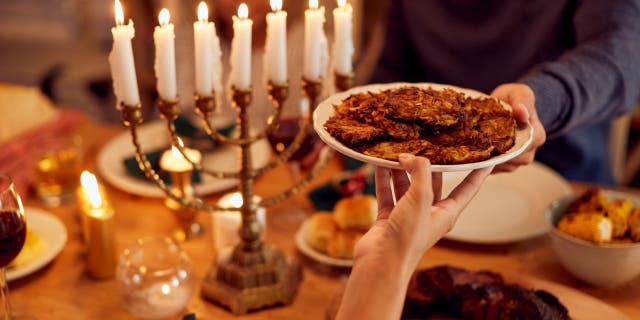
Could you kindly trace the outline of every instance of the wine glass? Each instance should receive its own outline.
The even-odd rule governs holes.
[[[0,174],[0,293],[2,301],[3,309],[2,319],[12,319],[11,310],[8,293],[8,287],[5,270],[7,265],[16,257],[21,250],[24,244],[26,236],[26,222],[24,214],[24,209],[19,195],[16,193],[12,179],[8,175]]]

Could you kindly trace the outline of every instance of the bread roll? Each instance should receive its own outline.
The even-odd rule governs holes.
[[[304,235],[305,240],[312,248],[321,252],[327,252],[327,245],[329,241],[335,234],[337,227],[331,213],[325,212],[319,212],[311,216],[308,220]]]
[[[329,241],[327,245],[327,254],[332,257],[344,259],[353,259],[354,249],[357,242],[364,234],[361,230],[350,229],[352,230],[339,230],[333,234],[333,237]]]
[[[334,209],[334,218],[338,226],[342,229],[346,229],[353,228],[365,231],[369,229],[376,220],[378,208],[376,198],[370,195],[357,195],[355,196],[341,199],[336,205]]]

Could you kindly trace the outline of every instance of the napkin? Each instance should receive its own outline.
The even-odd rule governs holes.
[[[318,211],[333,211],[334,206],[341,198],[351,196],[355,194],[366,194],[375,195],[374,167],[370,165],[365,165],[360,161],[344,156],[342,159],[347,170],[338,175],[330,182],[314,189],[307,195]]]
[[[210,138],[203,130],[198,128],[190,122],[187,118],[180,116],[174,122],[176,133],[191,147],[195,147],[204,152],[214,149],[217,145],[216,141]],[[171,178],[169,173],[161,169],[159,165],[160,159],[162,155],[168,148],[168,146],[146,152],[145,154],[152,167],[166,183],[171,184]],[[147,180],[144,174],[140,169],[134,154],[122,160],[128,174],[133,177]],[[217,129],[218,133],[227,136],[231,135],[235,128],[235,122],[229,126]],[[198,183],[202,180],[199,171],[194,170],[192,174],[192,183]]]

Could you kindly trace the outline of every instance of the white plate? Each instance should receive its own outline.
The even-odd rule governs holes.
[[[46,251],[41,255],[33,259],[26,264],[19,267],[13,267],[7,268],[6,275],[9,281],[23,277],[32,273],[45,266],[57,256],[65,246],[67,239],[67,232],[65,227],[61,220],[56,216],[41,209],[33,207],[25,207],[25,214],[27,221],[27,228],[41,237],[46,244]]]
[[[518,168],[515,172],[496,174],[488,177],[476,196],[462,213],[454,227],[445,237],[452,240],[483,244],[496,244],[520,241],[545,234],[550,227],[546,217],[546,212],[550,204],[557,199],[572,194],[572,190],[569,184],[558,174],[544,165],[535,162],[529,165]],[[467,172],[457,172],[443,174],[443,195],[447,195],[466,176]]]
[[[134,177],[128,173],[123,163],[124,159],[133,155],[135,150],[131,140],[130,132],[128,130],[114,138],[103,147],[98,156],[97,165],[102,177],[112,185],[124,191],[141,196],[165,198],[164,192],[151,181]],[[142,148],[146,152],[169,146],[170,137],[164,121],[157,121],[141,125],[137,130]],[[206,168],[228,172],[234,172],[239,171],[238,148],[234,146],[225,146],[203,155],[202,165]],[[217,179],[205,174],[201,174],[201,182],[195,185],[196,192],[200,195],[204,195],[222,191],[237,185],[237,179]],[[264,166],[270,158],[271,150],[269,143],[265,140],[261,140],[253,145],[252,152],[254,167]]]
[[[356,87],[344,92],[335,94],[320,103],[313,114],[313,118],[314,128],[322,140],[327,144],[336,150],[345,155],[364,162],[395,169],[401,169],[398,162],[365,155],[346,146],[330,135],[324,128],[324,123],[335,113],[334,106],[340,104],[342,100],[347,98],[353,94],[370,91],[374,92],[406,86],[412,86],[422,88],[431,88],[435,90],[441,90],[449,88],[462,93],[469,97],[475,97],[477,98],[488,97],[487,95],[477,91],[446,85],[431,83],[391,83],[387,84],[378,84]],[[432,165],[431,170],[437,172],[447,172],[471,170],[496,165],[510,160],[523,152],[532,141],[533,129],[528,123],[524,124],[520,124],[516,129],[515,142],[514,146],[505,153],[480,162],[451,165]],[[511,108],[507,103],[501,102],[507,108]]]
[[[300,228],[298,230],[295,235],[295,243],[298,250],[308,257],[314,260],[327,265],[339,267],[353,267],[353,259],[342,259],[331,257],[321,252],[317,251],[307,244],[304,238],[305,230],[308,226],[308,221],[304,221]]]

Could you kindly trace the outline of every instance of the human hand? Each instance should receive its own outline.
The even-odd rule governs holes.
[[[426,250],[432,246],[453,227],[460,213],[478,191],[482,183],[491,171],[492,167],[476,170],[469,174],[451,193],[447,198],[440,200],[441,180],[441,173],[431,174],[429,161],[425,158],[404,154],[399,157],[399,162],[404,170],[392,170],[380,167],[376,168],[376,190],[378,205],[378,216],[375,223],[356,245],[354,253],[355,264],[372,259],[372,263],[392,261],[400,262],[406,274],[411,273]],[[398,201],[395,207],[389,180],[393,179],[393,190]],[[411,176],[411,182],[407,176],[408,172]]]
[[[490,95],[508,103],[513,107],[513,113],[516,120],[521,123],[529,121],[533,129],[533,138],[532,142],[522,154],[507,162],[499,165],[494,168],[494,172],[510,172],[515,170],[520,166],[529,164],[533,162],[537,149],[546,141],[546,132],[538,117],[535,105],[535,94],[529,86],[523,84],[513,83],[508,83],[496,87]]]

